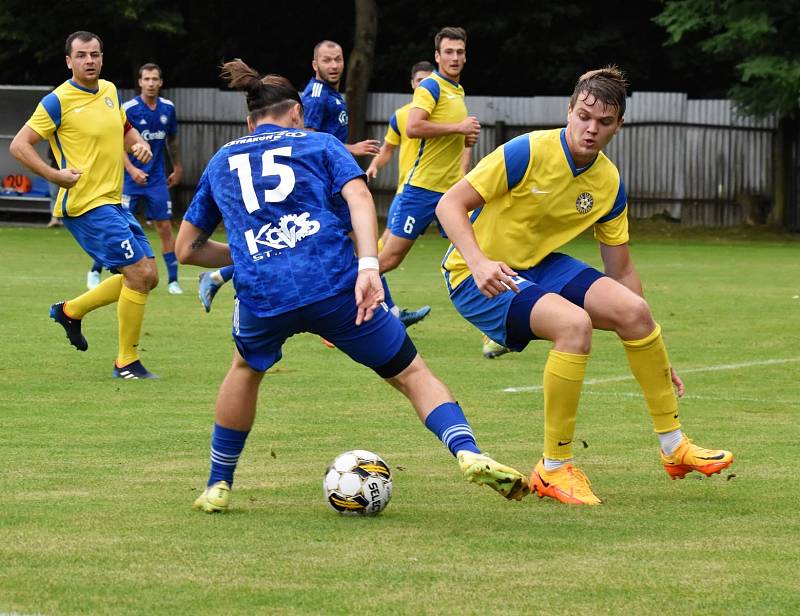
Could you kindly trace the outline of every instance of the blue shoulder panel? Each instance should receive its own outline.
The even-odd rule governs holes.
[[[400,134],[399,127],[397,122],[396,113],[393,113],[390,119],[389,123],[392,128],[396,133]]]
[[[521,181],[530,161],[530,139],[527,133],[514,138],[503,145],[503,151],[506,169],[508,187],[509,191]]]
[[[434,79],[429,77],[423,80],[418,86],[421,87],[429,91],[432,96],[434,101],[438,103],[440,95],[440,87],[438,82]]]
[[[56,94],[51,92],[44,97],[41,102],[43,106],[52,120],[56,128],[60,127],[61,119],[61,104],[60,100]]]
[[[610,212],[602,218],[598,219],[597,223],[603,223],[612,220],[621,214],[624,210],[627,204],[627,198],[624,184],[620,176],[619,189],[614,204]]]

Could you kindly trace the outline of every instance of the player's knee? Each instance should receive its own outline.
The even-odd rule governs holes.
[[[648,304],[645,299],[637,295],[631,297],[624,307],[624,308],[618,311],[618,324],[617,331],[624,339],[637,339],[646,337],[656,327]]]
[[[574,310],[564,316],[564,320],[554,341],[557,348],[573,353],[580,354],[588,354],[591,349],[592,335],[593,327],[591,319],[585,310]]]

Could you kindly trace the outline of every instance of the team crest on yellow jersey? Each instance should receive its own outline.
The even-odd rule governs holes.
[[[576,202],[576,208],[578,212],[582,214],[586,214],[590,212],[593,206],[593,198],[591,194],[587,192],[583,192],[577,197]]]
[[[114,105],[113,102],[110,97],[106,96],[104,99],[105,104],[110,108],[113,109]]]

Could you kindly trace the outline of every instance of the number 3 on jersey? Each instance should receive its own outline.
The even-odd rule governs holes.
[[[261,177],[278,176],[279,182],[275,188],[264,190],[264,203],[273,203],[282,201],[288,197],[295,187],[295,175],[293,169],[289,166],[275,161],[275,156],[291,157],[291,146],[264,151],[261,158],[262,162]],[[253,184],[252,171],[248,152],[228,157],[230,171],[237,172],[245,207],[248,213],[253,213],[261,207]]]

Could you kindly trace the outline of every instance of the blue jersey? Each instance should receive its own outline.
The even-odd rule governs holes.
[[[333,135],[343,143],[347,143],[348,135],[348,112],[346,104],[341,94],[324,82],[312,77],[302,94],[301,98],[304,112],[305,126],[319,132],[323,132]]]
[[[131,162],[137,167],[148,173],[148,186],[166,182],[165,167],[165,155],[166,139],[177,134],[177,122],[174,104],[166,99],[158,97],[155,109],[150,109],[140,96],[122,104],[131,125],[138,130],[144,140],[148,142],[154,157],[145,165],[129,155]],[[125,171],[123,193],[129,193],[139,187]]]
[[[342,200],[336,198],[346,183],[364,175],[344,145],[331,135],[262,124],[253,133],[226,144],[212,157],[201,178],[195,194],[184,219],[209,234],[223,220],[235,267],[235,285],[240,302],[259,317],[274,316],[330,297],[353,287],[357,276],[357,260],[340,211]]]

